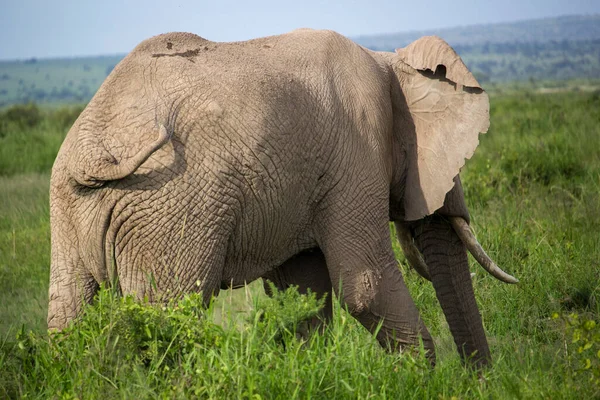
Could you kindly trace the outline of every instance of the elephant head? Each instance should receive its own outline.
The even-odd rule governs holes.
[[[469,226],[469,216],[458,174],[466,159],[471,157],[478,143],[478,134],[487,132],[489,125],[489,101],[487,95],[453,49],[439,37],[420,38],[405,48],[396,50],[396,54],[382,53],[393,70],[398,81],[398,85],[393,85],[395,134],[400,137],[406,159],[405,169],[398,172],[398,183],[392,187],[390,214],[395,224],[398,239],[409,263],[420,275],[432,282],[462,358],[472,357],[476,364],[489,363],[490,354],[479,312],[476,304],[469,270],[466,249],[492,275],[503,282],[518,283],[516,279],[502,271],[489,257],[475,238]]]

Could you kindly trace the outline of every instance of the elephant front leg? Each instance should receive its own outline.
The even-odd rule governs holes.
[[[320,219],[319,236],[318,241],[325,255],[334,291],[341,287],[341,293],[335,293],[343,300],[352,316],[373,333],[377,332],[377,339],[384,348],[397,351],[407,348],[419,347],[421,339],[431,364],[435,364],[435,350],[432,338],[424,324],[406,286],[392,251],[387,215],[382,215],[380,219],[373,220],[372,208],[357,208],[349,214],[341,215],[335,213]]]
[[[332,287],[324,256],[321,250],[317,248],[305,251],[298,254],[289,259],[277,268],[263,276],[264,289],[269,296],[272,295],[268,281],[273,282],[278,290],[285,290],[292,285],[298,286],[299,293],[306,294],[309,288],[316,295],[318,300],[326,296],[325,305],[318,315],[307,321],[309,329],[313,330],[324,327],[331,319],[333,314],[332,307]]]
[[[364,326],[371,332],[375,332],[381,322],[381,326],[376,337],[382,346],[392,351],[418,347],[421,339],[431,364],[435,365],[435,347],[431,336],[423,322],[406,286],[401,273],[397,267],[395,260],[385,263],[383,267],[372,268],[358,267],[352,271],[344,271],[341,275],[343,298],[351,314]]]

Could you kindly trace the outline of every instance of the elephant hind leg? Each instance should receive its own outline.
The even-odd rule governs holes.
[[[332,287],[331,282],[327,268],[324,255],[320,249],[316,248],[302,252],[289,259],[281,265],[263,276],[263,282],[265,291],[268,295],[272,295],[270,285],[266,282],[270,281],[274,283],[278,290],[284,290],[293,285],[298,286],[299,293],[306,294],[309,288],[320,299],[326,296],[325,304],[319,315],[311,319],[308,323],[311,330],[316,329],[324,323],[330,322],[332,315],[332,297],[331,299]]]
[[[49,291],[49,301],[47,322],[49,330],[63,330],[68,324],[68,323],[78,316],[86,303],[91,303],[100,286],[90,273],[84,272],[77,274],[73,272],[59,273],[54,266],[51,269],[51,275]]]

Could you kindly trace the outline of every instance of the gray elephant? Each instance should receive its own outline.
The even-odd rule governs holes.
[[[396,349],[422,341],[433,362],[434,344],[409,294],[392,252],[389,221],[395,222],[408,258],[419,272],[432,281],[461,355],[479,365],[489,363],[490,355],[469,275],[466,246],[494,276],[508,282],[517,281],[495,266],[472,236],[458,172],[477,147],[479,135],[489,126],[489,98],[453,50],[438,37],[425,37],[394,53],[370,51],[333,32],[305,30],[238,43],[215,43],[189,33],[169,33],[143,41],[114,69],[68,133],[53,167],[50,192],[52,248],[48,328],[61,329],[79,313],[84,302],[91,301],[101,282],[115,285],[122,293],[162,301],[193,291],[202,291],[206,302],[223,287],[236,286],[265,276],[283,287],[294,283],[323,295],[335,288],[351,314],[372,332],[383,319],[377,338],[384,345]]]

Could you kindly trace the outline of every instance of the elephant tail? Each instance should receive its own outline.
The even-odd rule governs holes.
[[[88,137],[84,137],[78,140],[76,153],[73,162],[67,164],[71,177],[81,185],[89,187],[99,187],[108,181],[120,180],[132,174],[155,152],[168,142],[172,134],[168,132],[164,125],[160,125],[157,139],[146,145],[136,154],[129,158],[118,161],[115,158],[106,148],[99,143],[97,138]]]

